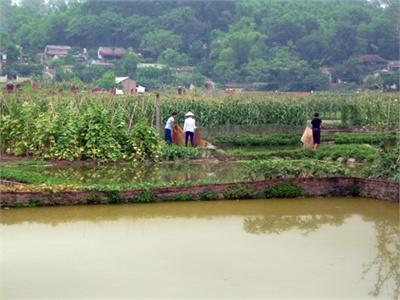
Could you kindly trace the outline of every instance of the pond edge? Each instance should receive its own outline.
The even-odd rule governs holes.
[[[0,208],[13,207],[46,206],[73,205],[94,204],[141,203],[171,201],[187,201],[194,200],[239,199],[248,198],[249,192],[252,198],[264,198],[265,192],[268,188],[279,186],[287,184],[299,187],[303,192],[302,196],[308,197],[351,196],[357,196],[398,203],[399,201],[400,182],[373,179],[330,177],[323,178],[290,178],[259,181],[245,182],[221,184],[212,184],[178,187],[165,187],[146,190],[145,189],[129,190],[120,192],[90,191],[32,192],[2,192],[0,195]]]

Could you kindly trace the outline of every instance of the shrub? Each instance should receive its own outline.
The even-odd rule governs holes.
[[[224,193],[224,198],[227,199],[249,199],[256,198],[257,194],[258,194],[256,190],[251,188],[245,187],[241,186],[243,187],[239,187],[225,190]]]
[[[38,207],[43,206],[43,204],[42,200],[38,199],[33,199],[29,200],[29,207]]]
[[[207,191],[205,192],[204,192],[200,195],[200,199],[203,200],[217,200],[219,198],[217,193],[211,191]]]
[[[265,189],[265,194],[266,198],[292,198],[299,197],[303,195],[303,191],[302,188],[294,184],[288,183],[283,183],[285,184],[281,184]]]
[[[155,201],[157,199],[152,191],[145,191],[141,193],[134,197],[134,202],[141,203],[150,203]]]
[[[398,147],[392,149],[388,149],[381,152],[374,164],[367,170],[367,177],[372,178],[388,179],[397,181],[400,180],[400,148]]]
[[[189,147],[185,147],[176,145],[165,145],[162,149],[162,157],[166,160],[189,159],[195,159],[200,157],[202,153],[202,149],[198,148]]]
[[[92,193],[92,194],[89,195],[86,199],[86,203],[89,204],[97,204],[101,203],[101,197],[97,194]]]
[[[190,194],[179,194],[172,198],[176,201],[192,201],[194,200],[194,196]]]
[[[360,193],[361,189],[359,185],[352,185],[350,186],[349,187],[349,191],[353,197],[356,197],[360,195]]]
[[[152,128],[143,123],[138,123],[134,128],[131,134],[127,148],[127,157],[131,158],[135,161],[151,160],[156,161],[160,160],[162,154],[163,142],[158,133]]]
[[[115,204],[122,203],[123,199],[123,198],[120,192],[116,190],[110,190],[112,191],[107,191],[107,203],[111,204]]]

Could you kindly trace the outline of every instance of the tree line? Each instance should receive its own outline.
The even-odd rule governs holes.
[[[2,33],[1,49],[8,54],[11,66],[18,63],[16,45],[22,47],[24,54],[33,60],[36,54],[42,51],[47,44],[64,45],[79,48],[87,48],[94,57],[98,46],[124,47],[142,55],[142,62],[159,62],[173,66],[194,65],[199,73],[221,83],[239,82],[244,83],[262,83],[267,90],[312,90],[325,89],[328,83],[327,76],[320,73],[320,67],[329,66],[335,70],[334,76],[347,81],[359,82],[364,74],[357,66],[356,57],[363,54],[377,54],[388,60],[396,60],[399,56],[399,2],[395,0],[357,0],[353,1],[337,0],[285,0],[191,1],[149,1],[47,0],[23,0],[16,4],[10,0],[0,0],[0,29]]]

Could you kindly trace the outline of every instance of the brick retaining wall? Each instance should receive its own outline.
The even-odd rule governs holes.
[[[359,196],[394,202],[399,202],[399,198],[400,182],[354,178],[331,178],[314,178],[284,179],[224,184],[212,184],[187,187],[167,187],[152,189],[152,191],[159,201],[163,199],[172,199],[178,195],[190,195],[197,199],[203,192],[215,192],[221,199],[226,190],[243,186],[254,189],[261,193],[267,188],[278,184],[287,183],[292,183],[301,187],[306,195],[311,197],[326,196],[351,196],[351,187],[358,186],[360,190]],[[31,202],[39,200],[42,205],[75,205],[92,203],[96,203],[95,199],[107,198],[108,192],[92,192],[76,191],[74,192],[5,192],[0,194],[0,207],[19,206],[29,206]],[[129,202],[137,195],[143,192],[143,190],[131,190],[120,192],[124,202]]]

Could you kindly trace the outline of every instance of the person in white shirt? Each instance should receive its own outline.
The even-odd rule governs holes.
[[[168,144],[172,144],[173,140],[172,139],[172,133],[173,125],[177,116],[177,113],[175,112],[173,112],[171,116],[168,119],[165,126],[164,133],[165,135],[165,139]]]
[[[185,134],[185,145],[187,148],[188,142],[189,138],[192,146],[193,147],[195,147],[194,133],[196,128],[195,121],[194,117],[193,119],[194,114],[192,112],[188,112],[185,116],[185,119],[184,126],[183,130]]]

